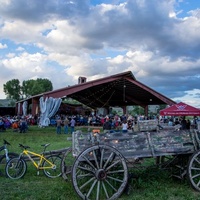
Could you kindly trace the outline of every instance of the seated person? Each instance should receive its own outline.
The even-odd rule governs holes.
[[[19,130],[18,121],[14,121],[12,124],[12,128],[14,132],[17,132]]]
[[[106,118],[106,120],[103,125],[103,127],[104,133],[109,132],[111,129],[111,123],[109,119],[110,118]]]

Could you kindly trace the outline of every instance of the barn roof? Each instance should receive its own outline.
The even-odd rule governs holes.
[[[48,92],[43,93],[43,97],[65,98],[67,97],[72,98],[94,109],[102,107],[112,107],[134,105],[139,105],[143,107],[147,105],[157,105],[164,104],[173,105],[175,102],[170,99],[138,81],[137,81],[131,71],[121,73],[109,76],[91,81],[86,82],[75,85],[62,88]]]

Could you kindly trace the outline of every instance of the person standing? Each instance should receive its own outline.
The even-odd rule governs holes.
[[[123,133],[127,133],[128,129],[128,124],[126,120],[124,120],[122,124],[122,131]]]
[[[75,126],[76,122],[73,116],[70,122],[71,131],[71,135],[74,131]]]
[[[68,134],[68,131],[69,121],[67,117],[65,117],[64,124],[64,134]]]
[[[24,117],[22,117],[19,124],[19,129],[20,133],[25,133],[26,132],[28,128],[27,127],[27,122]]]
[[[186,129],[186,120],[184,116],[181,121],[181,129],[184,130]]]
[[[58,117],[58,119],[56,121],[56,132],[57,134],[61,134],[61,125],[62,121],[60,117]]]
[[[111,128],[111,123],[109,118],[106,118],[106,119],[103,125],[103,129],[104,133],[109,132],[110,132]]]
[[[186,124],[186,129],[189,130],[191,125],[191,123],[189,119],[187,119]]]

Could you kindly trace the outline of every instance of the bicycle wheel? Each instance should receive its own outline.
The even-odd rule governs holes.
[[[51,178],[53,178],[60,177],[62,173],[61,172],[61,166],[62,158],[60,156],[54,155],[50,155],[52,156],[47,157],[47,160],[54,164],[55,166],[51,168],[49,168],[43,169],[44,174],[48,177]],[[42,165],[42,167],[48,167],[51,165],[45,160]]]
[[[6,174],[9,178],[14,179],[18,179],[22,178],[25,174],[27,170],[27,166],[26,162],[22,159],[18,158],[14,157],[16,158],[12,158],[7,162],[6,167]]]
[[[71,172],[73,164],[75,159],[72,154],[72,149],[70,146],[65,153],[62,159],[61,168],[62,174],[62,178],[66,181],[71,181]]]
[[[6,159],[6,155],[2,155],[0,158],[0,176],[5,176],[5,174],[6,176],[5,171],[6,164],[11,158],[16,157],[20,156],[16,153],[11,153],[13,152],[9,153],[8,154],[9,159],[7,161]]]

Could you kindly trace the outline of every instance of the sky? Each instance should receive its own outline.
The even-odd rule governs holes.
[[[49,79],[53,85],[53,89],[57,89],[78,84],[78,77],[83,76],[89,81],[124,72],[131,71],[137,80],[158,92],[177,102],[181,101],[195,107],[200,108],[200,0],[16,0],[0,0],[0,99],[6,98],[3,88],[3,84],[13,79],[18,79],[21,83],[25,80],[41,78]]]

